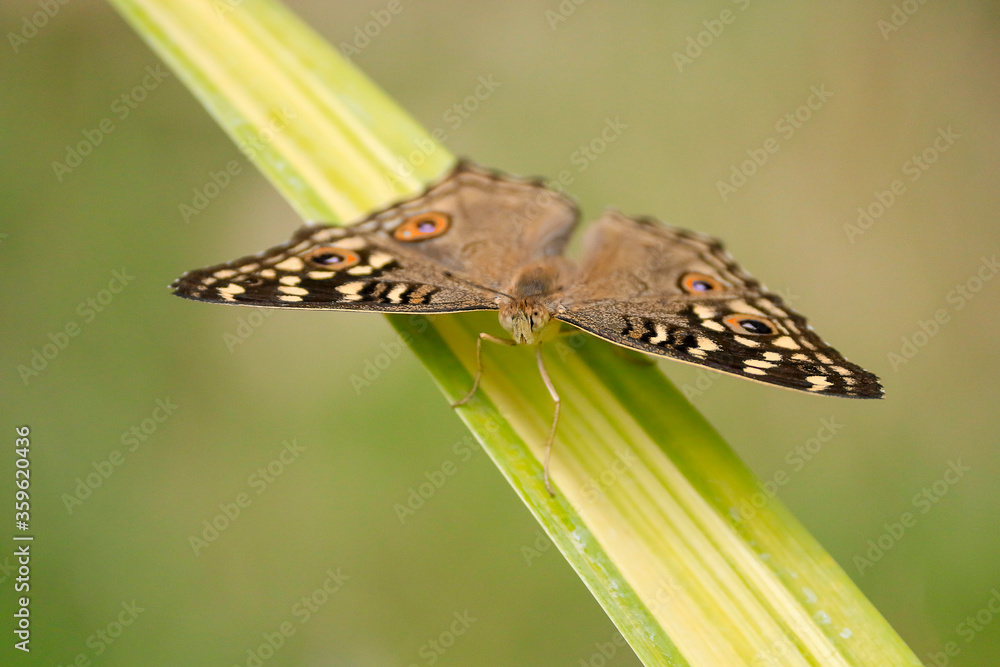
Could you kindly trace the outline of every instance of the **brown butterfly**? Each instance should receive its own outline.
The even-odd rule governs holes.
[[[495,310],[512,341],[481,333],[477,343],[477,371],[471,392],[454,406],[466,403],[477,390],[482,372],[481,341],[535,345],[540,371],[556,406],[546,450],[545,479],[548,487],[548,463],[559,415],[560,400],[546,372],[541,354],[541,342],[554,334],[560,320],[613,343],[649,354],[667,357],[750,379],[813,393],[859,398],[879,398],[884,393],[877,377],[845,359],[815,334],[806,321],[737,265],[718,240],[644,218],[630,218],[610,209],[587,229],[582,258],[576,266],[562,255],[579,217],[573,202],[536,180],[516,178],[460,161],[449,175],[417,197],[382,210],[350,226],[305,225],[288,242],[253,256],[183,274],[172,286],[177,295],[195,300],[251,306],[422,313]]]

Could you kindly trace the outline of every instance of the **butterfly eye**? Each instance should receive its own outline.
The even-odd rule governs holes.
[[[777,332],[777,328],[775,324],[769,320],[763,317],[739,314],[727,316],[724,320],[725,324],[729,326],[734,332],[741,334],[764,335],[771,335]]]
[[[349,250],[344,249],[331,246],[326,246],[313,249],[306,256],[306,260],[312,264],[318,266],[328,269],[339,270],[351,267],[360,263],[361,259],[357,254]]]
[[[690,272],[683,275],[680,282],[682,289],[691,294],[698,294],[710,292],[721,291],[725,288],[716,278],[700,273]]]
[[[409,217],[397,227],[393,234],[395,239],[404,242],[415,242],[437,237],[447,232],[450,226],[450,216],[440,212],[428,212]]]

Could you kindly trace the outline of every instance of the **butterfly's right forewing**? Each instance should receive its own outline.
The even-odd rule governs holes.
[[[882,397],[882,387],[877,377],[848,360],[815,333],[805,319],[739,267],[716,239],[646,220],[635,220],[611,211],[588,230],[587,248],[577,282],[567,290],[558,318],[612,342],[643,352],[696,364],[749,379],[814,393],[864,398]]]

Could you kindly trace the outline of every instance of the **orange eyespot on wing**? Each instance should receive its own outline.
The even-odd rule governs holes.
[[[308,252],[305,258],[309,263],[315,266],[331,270],[340,270],[352,267],[360,263],[362,258],[355,252],[334,246],[324,246],[315,248]]]
[[[400,224],[393,233],[394,239],[404,242],[416,242],[438,237],[446,233],[450,229],[451,220],[449,215],[441,212],[426,212],[409,217]]]
[[[739,334],[762,335],[772,335],[779,332],[778,327],[768,319],[760,316],[741,314],[733,314],[724,318],[724,323],[733,331]]]
[[[693,272],[688,272],[683,275],[680,280],[680,287],[686,292],[690,294],[699,294],[722,291],[724,287],[718,280],[712,277],[701,273]]]

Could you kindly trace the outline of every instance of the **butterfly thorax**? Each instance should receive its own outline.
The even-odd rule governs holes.
[[[561,258],[552,257],[523,267],[514,275],[505,294],[498,298],[499,320],[502,327],[510,333],[515,343],[532,345],[540,342],[544,333],[554,332],[557,328],[558,322],[552,318],[555,310],[554,294],[561,289],[561,279],[566,268]]]

